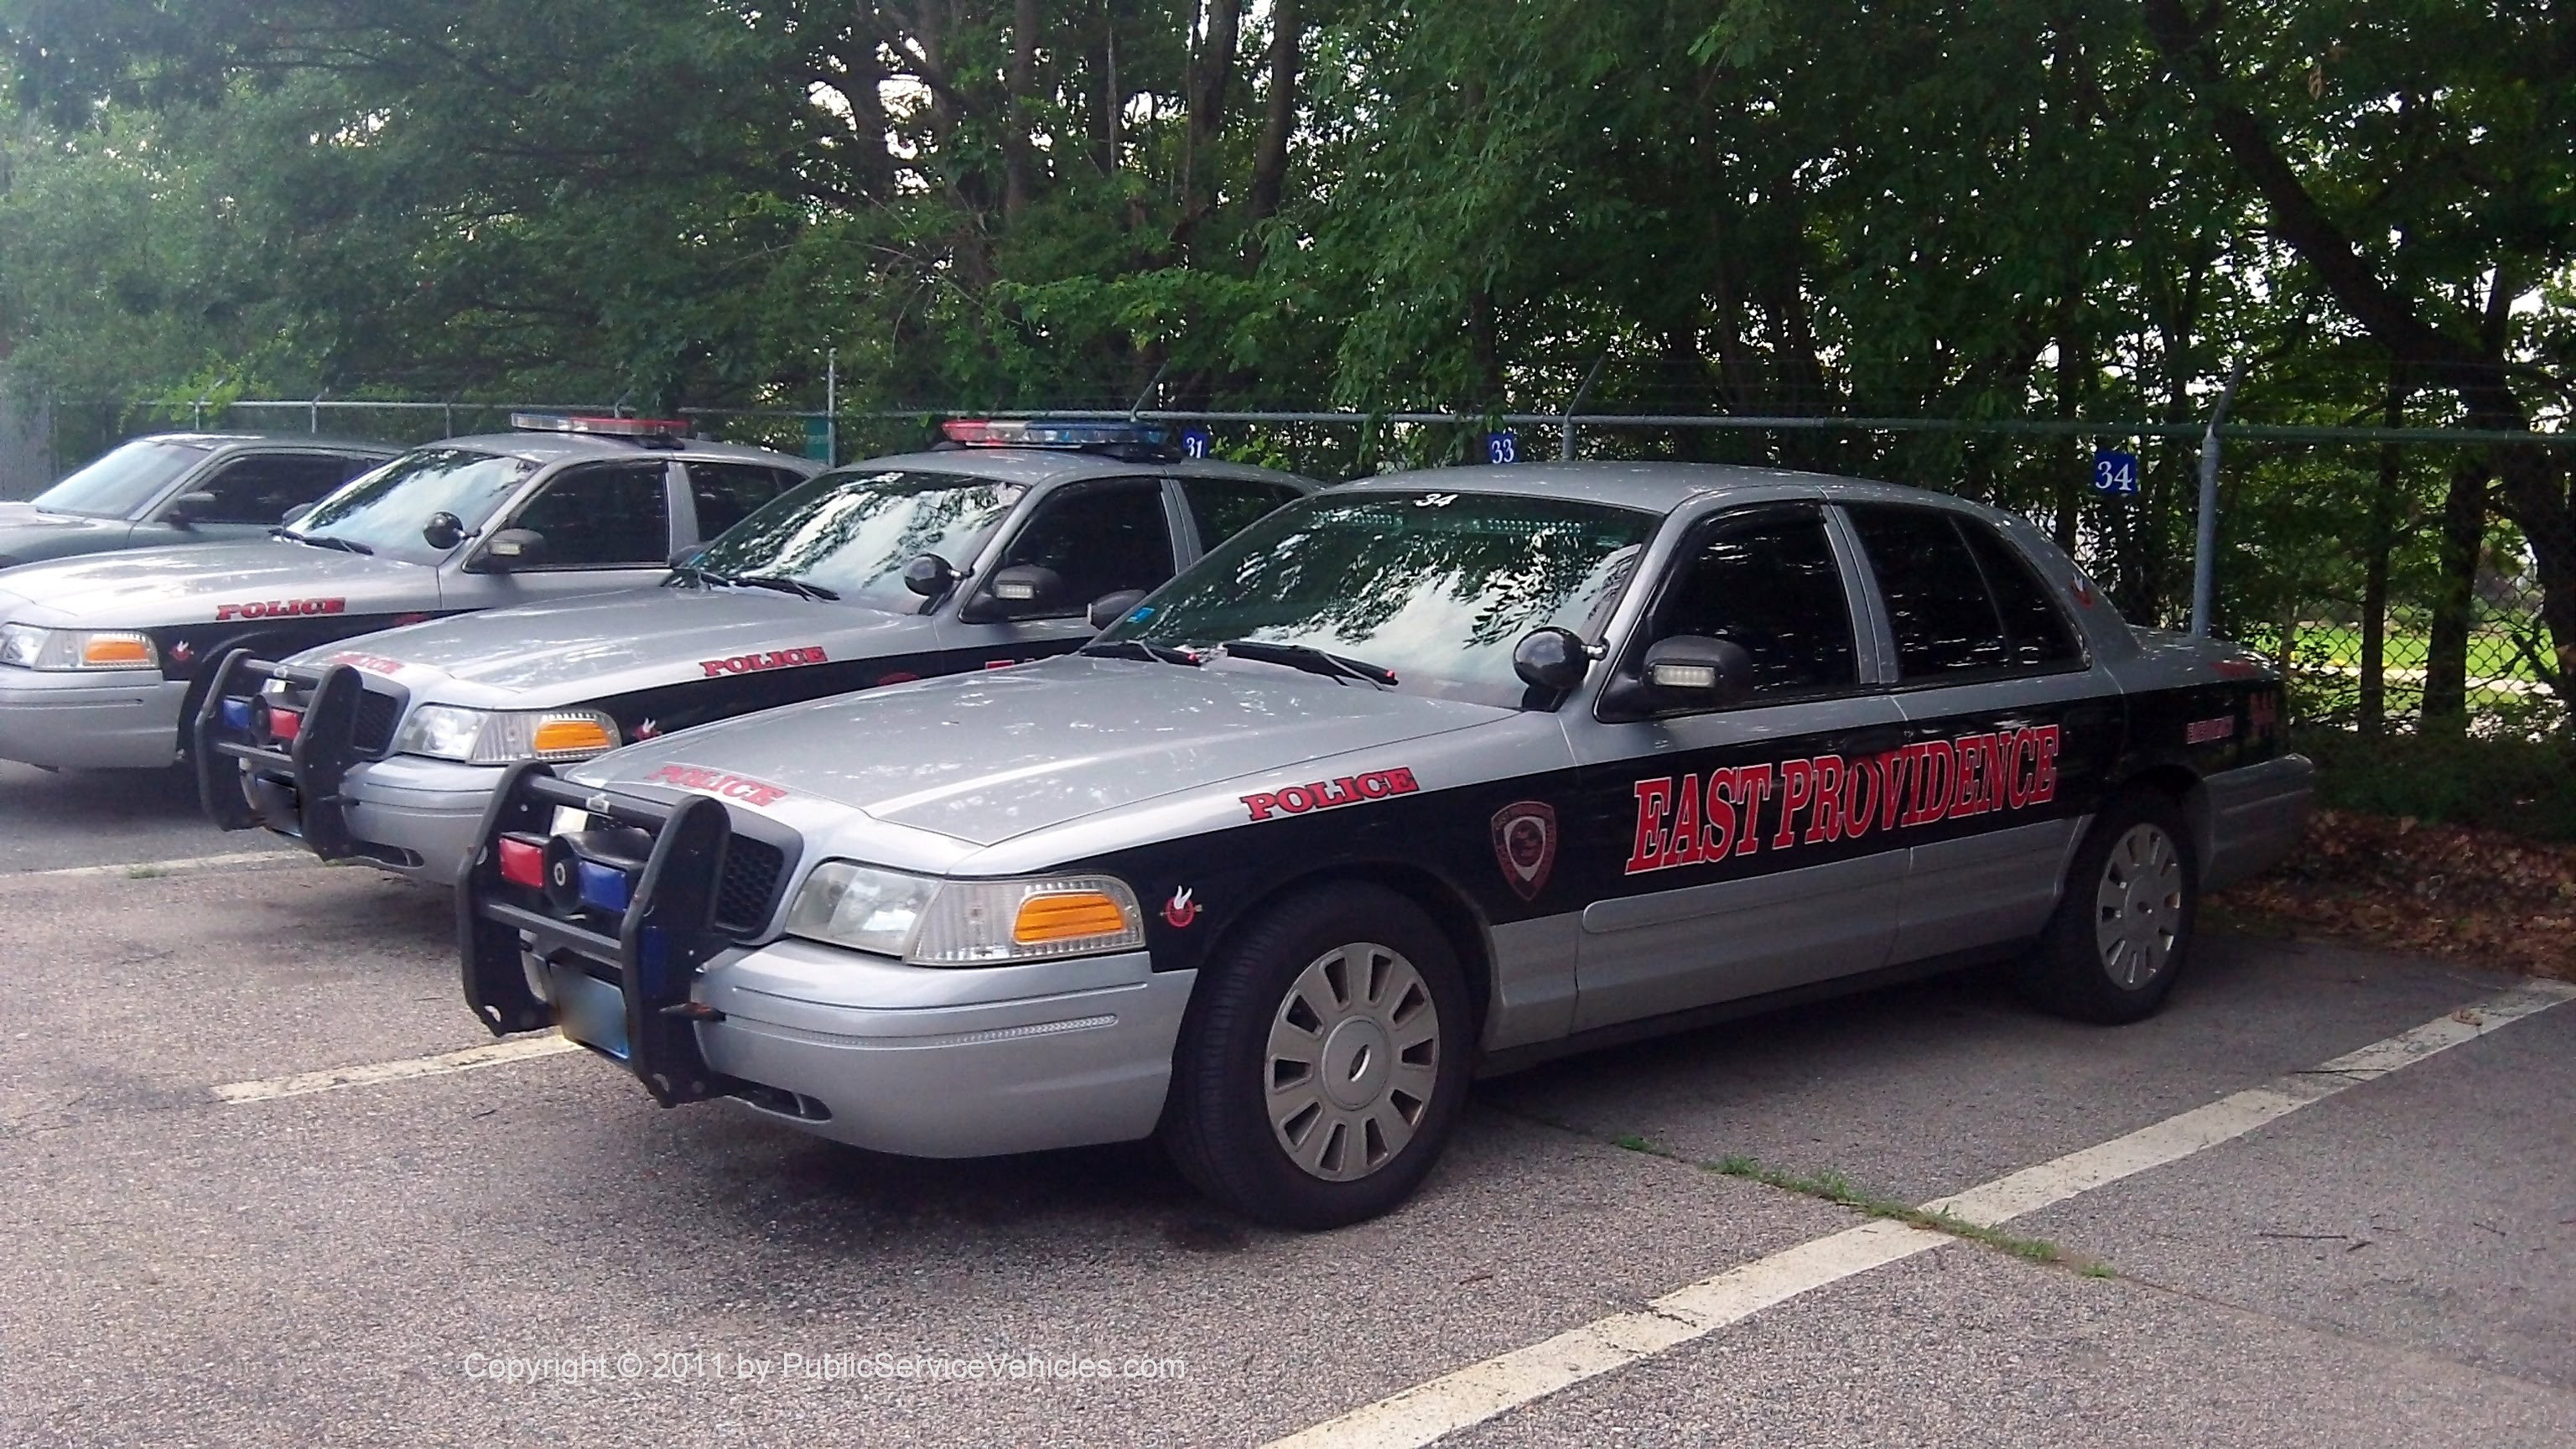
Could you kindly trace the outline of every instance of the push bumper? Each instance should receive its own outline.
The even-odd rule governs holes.
[[[178,758],[187,681],[166,679],[149,671],[81,673],[58,673],[0,667],[0,758],[52,768],[109,769],[156,769],[170,767]]]
[[[399,718],[406,699],[399,691],[369,690],[360,672],[346,664],[313,668],[253,659],[240,650],[224,659],[194,721],[199,791],[207,815],[224,830],[261,827],[302,841],[325,861],[361,859],[434,884],[453,885],[503,770],[390,755],[391,721]],[[378,716],[373,739],[361,739],[361,716],[370,705]],[[276,721],[290,718],[292,730],[280,730]]]
[[[793,939],[747,949],[713,923],[734,825],[720,801],[692,796],[673,804],[575,787],[523,766],[495,799],[478,852],[459,889],[460,944],[467,1002],[496,1034],[549,1026],[627,1067],[664,1106],[726,1096],[825,1137],[880,1151],[934,1157],[992,1155],[1145,1137],[1159,1118],[1192,973],[1155,973],[1145,952],[994,968],[925,968]],[[558,809],[580,810],[595,828],[572,835],[549,834]]]
[[[2312,810],[2314,766],[2304,755],[2288,754],[2257,764],[2213,773],[2203,779],[2208,801],[2208,836],[2203,853],[2203,886],[2214,890],[2255,875],[2279,862],[2298,844]]]

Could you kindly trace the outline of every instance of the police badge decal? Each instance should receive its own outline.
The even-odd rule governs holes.
[[[1546,884],[1556,856],[1559,838],[1556,814],[1552,806],[1540,801],[1520,801],[1505,806],[1495,814],[1491,821],[1493,848],[1507,884],[1524,901],[1534,900]]]

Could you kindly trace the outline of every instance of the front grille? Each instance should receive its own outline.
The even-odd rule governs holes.
[[[353,747],[362,755],[380,757],[390,752],[401,711],[401,701],[394,696],[373,691],[363,691],[360,696],[352,740]]]
[[[719,929],[739,935],[754,934],[767,925],[786,863],[785,853],[775,845],[737,832],[729,841],[714,912],[714,923]]]

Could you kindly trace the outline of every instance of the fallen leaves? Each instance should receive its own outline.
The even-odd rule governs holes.
[[[2317,811],[2301,847],[2279,869],[2213,897],[2209,905],[2220,916],[2275,923],[2299,932],[2351,939],[2382,948],[2576,980],[2576,846],[2541,843],[2501,832],[2334,810]]]

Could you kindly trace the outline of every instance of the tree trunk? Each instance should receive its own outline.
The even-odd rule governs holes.
[[[1298,70],[1300,65],[1301,23],[1297,0],[1273,0],[1271,11],[1272,32],[1267,54],[1268,80],[1265,121],[1250,188],[1248,212],[1253,221],[1265,220],[1278,212],[1289,161],[1289,148],[1296,115]]]
[[[1237,59],[1242,0],[1207,0],[1207,30],[1195,56],[1189,90],[1182,182],[1182,215],[1174,240],[1184,243],[1215,206],[1216,177],[1222,170],[1222,142],[1230,85]]]
[[[2439,566],[2422,698],[2422,729],[2457,734],[2466,729],[2467,655],[2477,568],[2484,540],[2490,470],[2483,458],[2463,458],[2455,465],[2444,504],[2439,549]]]
[[[1006,82],[1008,91],[1007,128],[1004,139],[1006,166],[1003,211],[1006,224],[1016,223],[1026,209],[1031,193],[1031,165],[1033,148],[1027,102],[1033,90],[1039,25],[1038,0],[1015,0],[1011,59]]]

